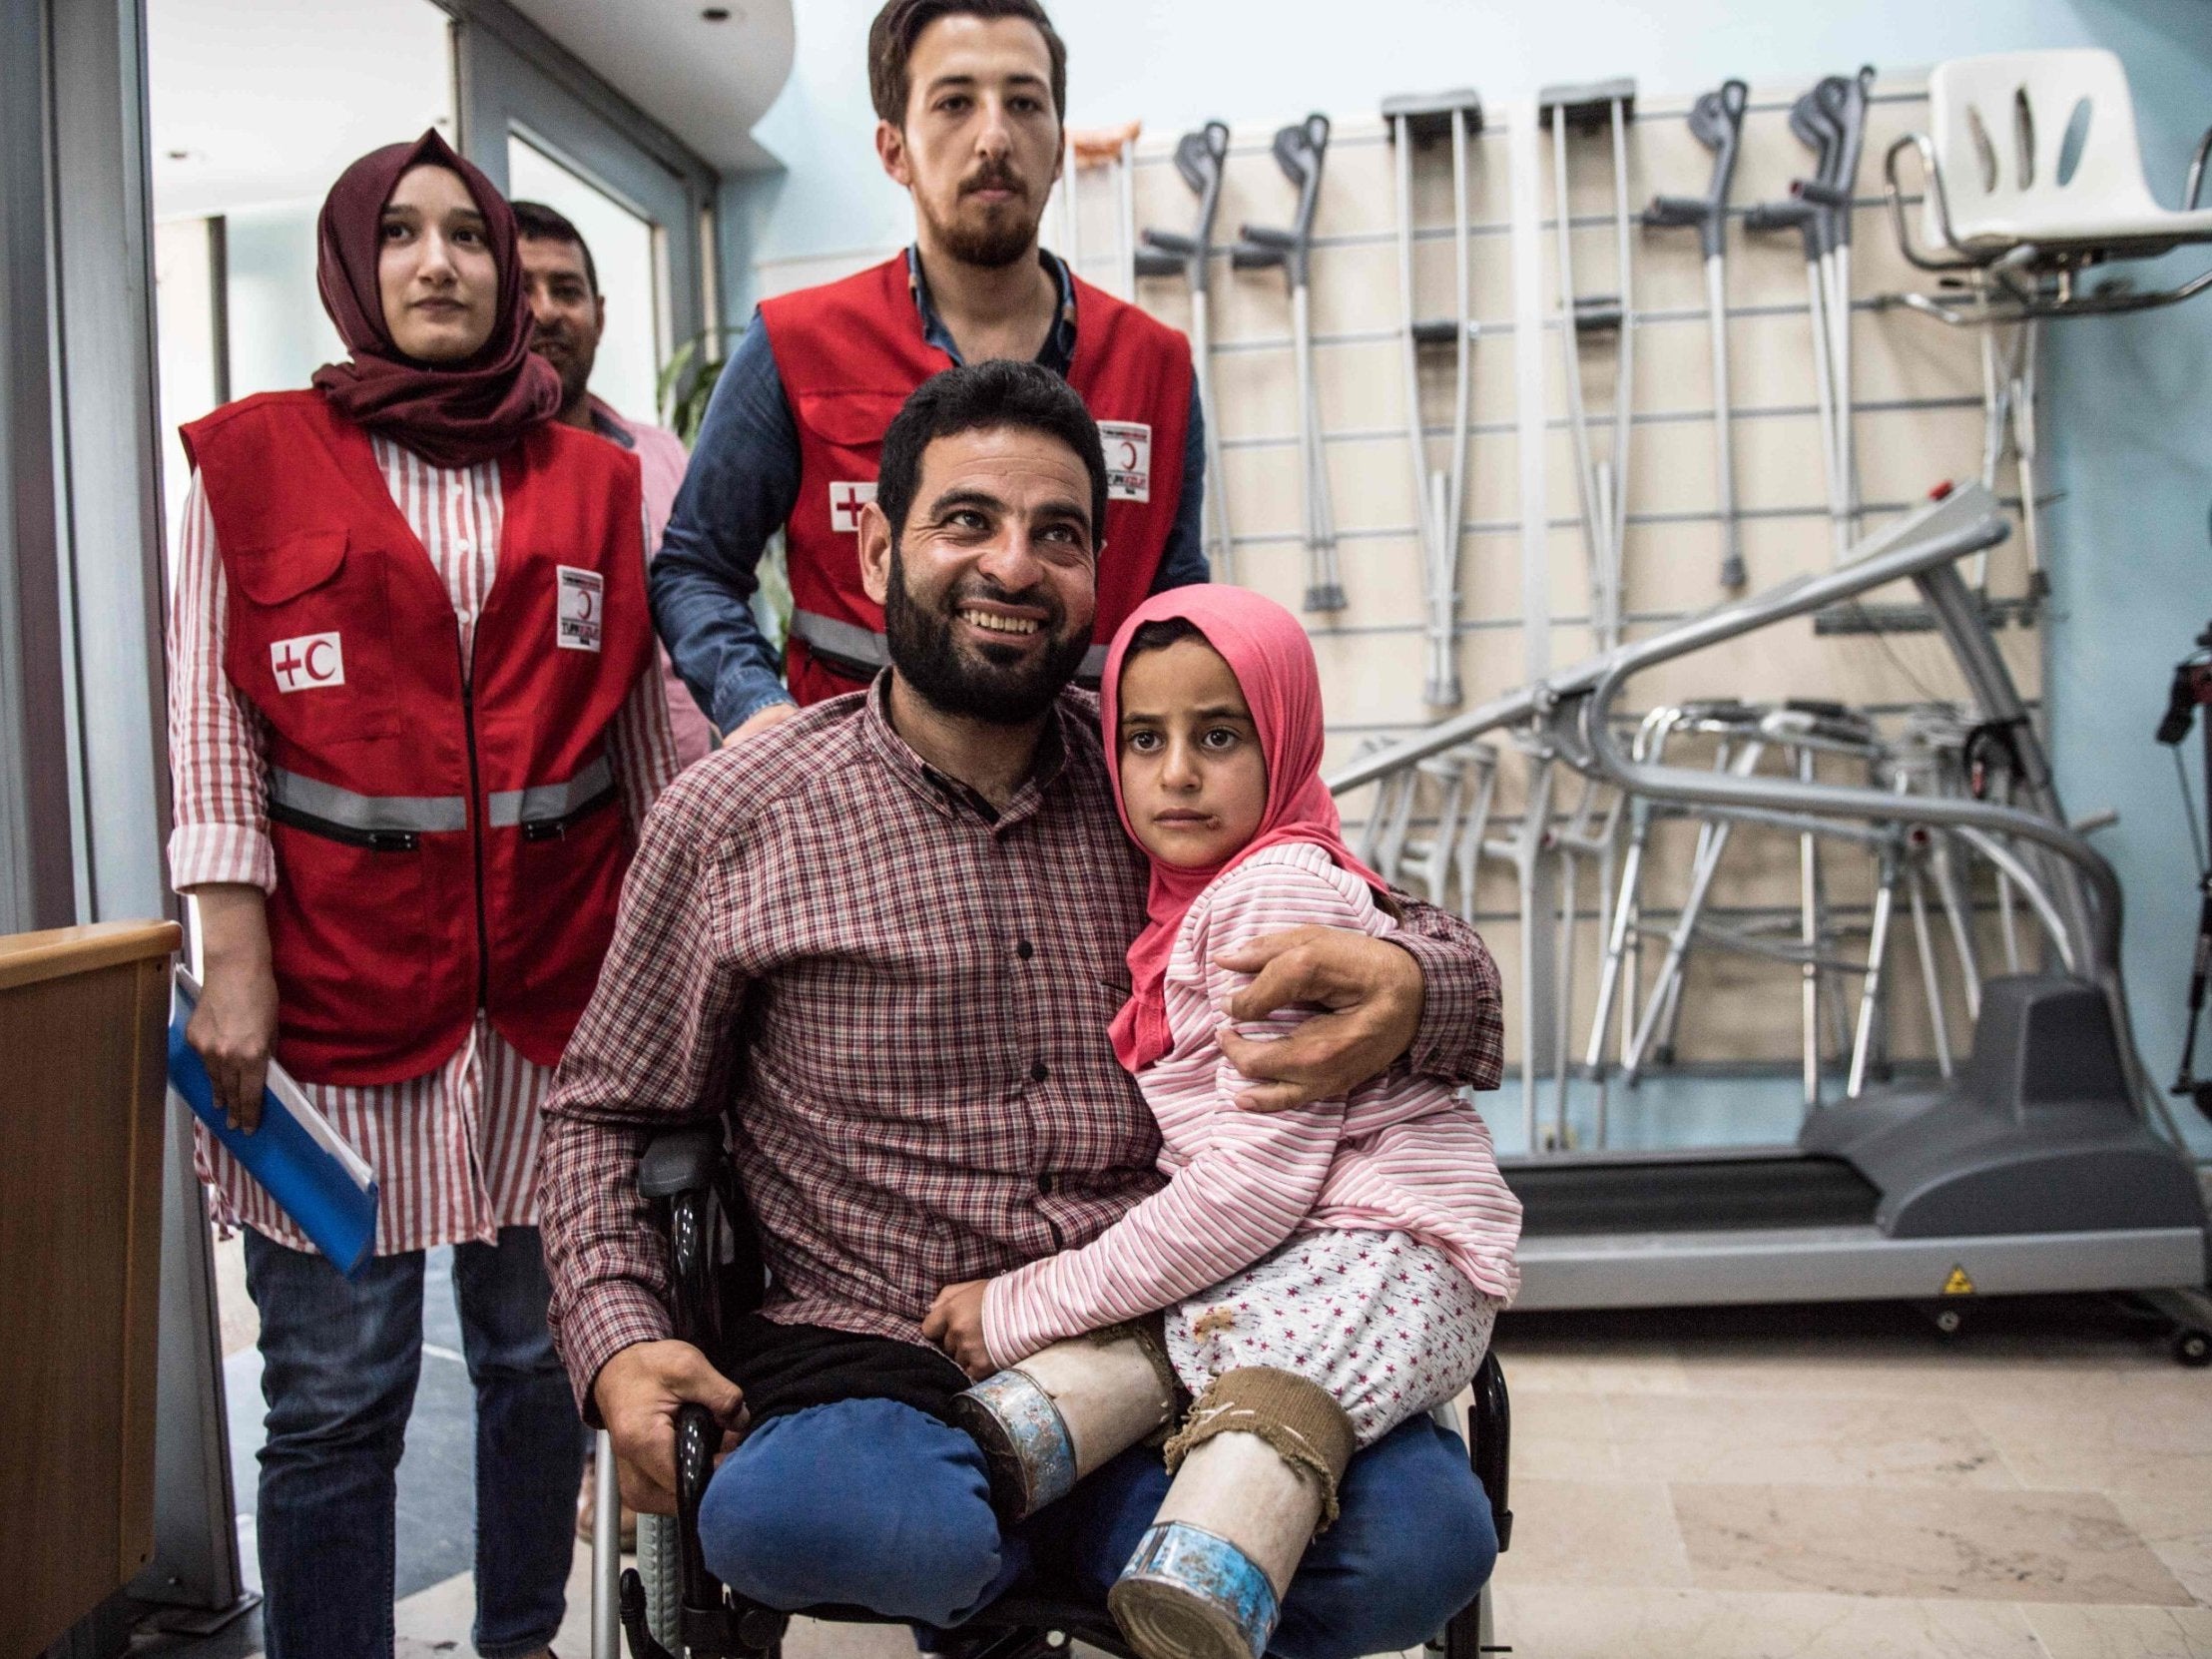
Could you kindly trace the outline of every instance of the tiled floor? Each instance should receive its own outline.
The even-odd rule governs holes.
[[[1972,1305],[1966,1329],[1945,1339],[1916,1310],[1893,1306],[1507,1317],[1499,1340],[1513,1400],[1513,1544],[1496,1577],[1498,1639],[1522,1659],[2212,1659],[2212,1374],[2176,1368],[2156,1332],[2095,1301]],[[399,1610],[400,1659],[461,1659],[469,1653],[470,1582],[466,1573],[418,1579]],[[902,1659],[914,1650],[901,1630],[795,1627],[788,1659]],[[424,1387],[410,1443],[467,1434],[465,1390]],[[588,1655],[586,1554],[579,1550],[561,1653]],[[412,1511],[447,1485],[420,1479],[417,1503],[401,1507],[402,1534],[429,1522]],[[252,1343],[251,1307],[226,1333],[226,1348]]]
[[[1891,1307],[1509,1317],[1500,1344],[1513,1396],[1513,1546],[1497,1573],[1499,1639],[1521,1656],[1731,1659],[1839,1655],[2019,1655],[2023,1659],[2212,1656],[2212,1373],[2180,1371],[2155,1338],[2093,1303],[2048,1302],[1980,1308],[1959,1337],[1944,1340],[1914,1310]]]

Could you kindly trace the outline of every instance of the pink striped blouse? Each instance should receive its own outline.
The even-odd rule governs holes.
[[[1218,1008],[1251,977],[1214,966],[1212,956],[1259,935],[1306,924],[1356,928],[1381,937],[1397,929],[1367,887],[1311,843],[1289,843],[1262,851],[1219,878],[1191,905],[1175,943],[1166,984],[1172,1048],[1137,1078],[1163,1134],[1159,1168],[1172,1179],[1087,1246],[1034,1262],[989,1282],[983,1305],[984,1337],[994,1363],[1009,1366],[1060,1340],[1170,1306],[1259,1261],[1296,1232],[1334,1229],[1400,1230],[1439,1249],[1485,1294],[1508,1303],[1519,1287],[1515,1260],[1521,1208],[1498,1172],[1488,1131],[1475,1108],[1438,1083],[1398,1068],[1344,1097],[1274,1114],[1241,1111],[1233,1099],[1248,1083],[1217,1046]],[[1254,1037],[1280,1037],[1312,1012],[1294,1010],[1239,1028]]]
[[[302,1084],[311,1100],[377,1171],[380,1190],[376,1252],[387,1255],[461,1241],[495,1242],[500,1227],[536,1225],[539,1110],[554,1076],[514,1051],[480,1015],[469,1037],[436,1071],[397,1083],[367,1087]],[[168,846],[173,887],[239,882],[273,890],[278,875],[266,825],[266,740],[261,717],[223,670],[228,593],[213,518],[196,475],[185,503],[170,609],[170,735],[175,825]],[[451,594],[465,661],[472,650],[474,624],[496,577],[503,507],[497,464],[443,469],[380,437],[371,440],[389,492]],[[642,676],[609,732],[610,758],[634,829],[679,765],[656,665]],[[215,1190],[217,1219],[228,1227],[241,1222],[294,1249],[311,1248],[269,1196],[204,1129],[195,1140],[198,1172]]]

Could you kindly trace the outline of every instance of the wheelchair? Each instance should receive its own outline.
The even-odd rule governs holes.
[[[697,1521],[722,1435],[705,1407],[692,1405],[679,1412],[676,1456],[678,1507],[672,1523],[659,1516],[640,1516],[640,1567],[624,1570],[619,1584],[619,1619],[632,1659],[779,1659],[790,1618],[876,1624],[907,1624],[855,1606],[813,1606],[791,1614],[750,1600],[717,1581],[704,1562]],[[640,1155],[638,1188],[664,1215],[671,1244],[676,1335],[722,1363],[729,1329],[763,1302],[767,1279],[757,1236],[716,1126],[697,1126],[658,1134]],[[1101,1598],[1026,1578],[946,1636],[948,1651],[964,1659],[1057,1659],[1077,1640],[1120,1659],[1136,1659]],[[1509,1403],[1504,1379],[1493,1352],[1474,1381],[1466,1436],[1472,1469],[1488,1498],[1500,1552],[1509,1545],[1512,1520],[1508,1504]],[[1491,1642],[1491,1589],[1487,1586],[1426,1645],[1445,1659],[1469,1659],[1507,1651]],[[611,1483],[604,1483],[599,1502],[614,1502]]]

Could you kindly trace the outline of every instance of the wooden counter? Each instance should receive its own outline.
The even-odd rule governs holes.
[[[0,938],[0,1659],[35,1654],[134,1575],[152,1554],[156,1363],[170,969],[182,935],[173,922],[101,924]]]

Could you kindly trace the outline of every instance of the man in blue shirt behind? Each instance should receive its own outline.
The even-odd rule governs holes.
[[[1100,328],[1119,301],[1077,281],[1065,262],[1038,247],[1038,224],[1064,156],[1065,49],[1037,0],[888,0],[870,28],[869,53],[878,160],[914,200],[917,238],[904,254],[903,299],[933,369],[991,357],[1031,358],[1077,381],[1078,328]],[[858,593],[854,510],[873,494],[872,467],[854,464],[848,438],[830,470],[855,475],[801,492],[817,435],[794,418],[794,390],[769,327],[757,314],[722,371],[650,581],[655,619],[678,670],[727,742],[792,716],[795,695],[751,608],[763,547],[782,528],[801,607],[793,629],[812,671],[801,689],[807,700],[865,681],[882,662],[879,621]],[[1095,407],[1117,449],[1115,510],[1144,518],[1109,519],[1109,545],[1129,557],[1135,525],[1149,520],[1156,561],[1141,588],[1151,592],[1208,579],[1201,529],[1204,441],[1196,384],[1178,374],[1154,393],[1175,408]],[[1180,437],[1181,468],[1148,463],[1152,431]],[[884,377],[882,362],[853,363],[852,384],[871,385]],[[1175,500],[1150,500],[1151,476],[1181,480]],[[807,343],[835,352],[835,337]]]

